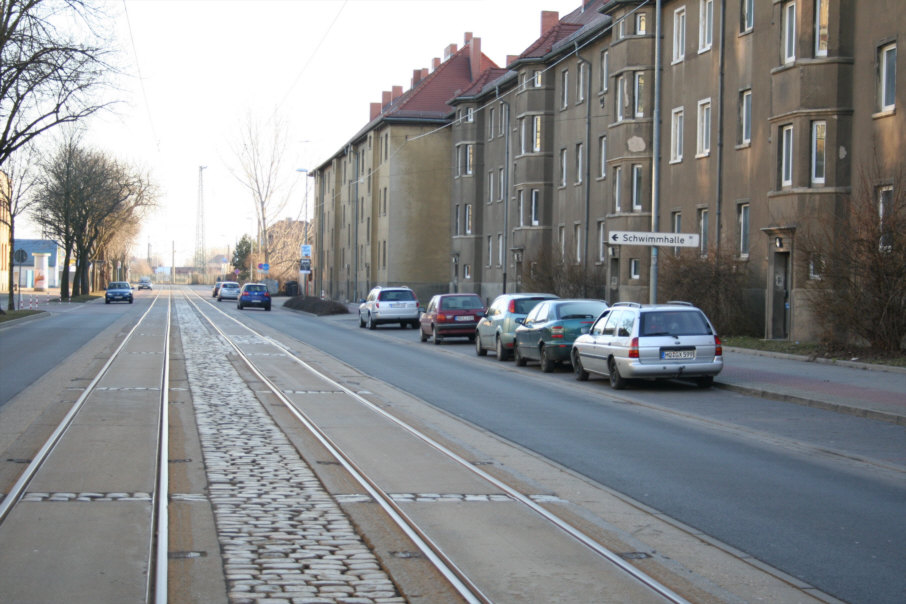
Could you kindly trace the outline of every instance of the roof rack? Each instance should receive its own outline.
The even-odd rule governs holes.
[[[616,302],[612,305],[612,307],[621,306],[627,306],[637,308],[641,308],[641,304],[637,302]]]
[[[685,301],[668,301],[667,304],[675,305],[694,306],[692,303]]]

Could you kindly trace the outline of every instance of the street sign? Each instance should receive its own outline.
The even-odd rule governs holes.
[[[632,245],[655,246],[680,247],[698,247],[700,242],[699,234],[690,233],[637,232],[618,231],[610,231],[608,237],[609,243],[613,245]]]
[[[302,258],[300,264],[300,273],[307,274],[311,272],[311,258]]]
[[[26,251],[22,249],[19,249],[14,252],[14,261],[17,263],[22,264],[26,262],[28,256]]]
[[[310,258],[312,254],[312,246],[309,244],[301,244],[301,258]]]
[[[269,270],[269,264],[267,263],[259,263],[258,266],[259,269],[266,272]]]

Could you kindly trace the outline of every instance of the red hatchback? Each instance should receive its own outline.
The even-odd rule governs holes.
[[[464,337],[474,342],[476,327],[481,318],[485,316],[486,309],[479,296],[473,293],[455,294],[445,294],[435,295],[430,301],[425,311],[420,318],[420,327],[421,341],[426,342],[429,337],[433,337],[434,343],[439,345],[445,337]]]

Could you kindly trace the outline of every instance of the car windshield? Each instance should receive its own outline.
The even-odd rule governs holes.
[[[414,293],[409,290],[392,290],[390,291],[385,291],[380,293],[379,299],[383,301],[410,301],[415,300]]]
[[[483,305],[480,298],[476,296],[449,296],[441,299],[440,308],[444,310],[465,310],[482,309]]]
[[[693,310],[683,311],[660,311],[646,312],[641,314],[640,336],[674,335],[711,335],[712,332],[704,316],[700,311]]]
[[[568,302],[556,305],[557,315],[559,319],[593,319],[598,317],[607,307],[605,302],[590,301],[584,302]]]
[[[111,282],[109,286],[108,285],[108,289],[129,289],[130,287],[127,283],[123,282]]]

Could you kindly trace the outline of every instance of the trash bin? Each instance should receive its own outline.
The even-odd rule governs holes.
[[[285,283],[285,292],[287,296],[295,296],[299,295],[299,285],[297,281],[289,281]]]

